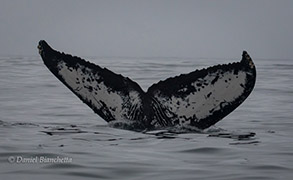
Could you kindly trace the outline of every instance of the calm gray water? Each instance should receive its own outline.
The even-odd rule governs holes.
[[[150,133],[146,134],[111,128],[100,117],[96,115],[48,71],[39,57],[23,57],[0,57],[0,179],[72,179],[117,179],[136,180],[157,179],[161,180],[194,179],[214,179],[218,180],[243,179],[292,179],[293,173],[293,60],[261,59],[254,59],[257,69],[257,81],[255,89],[249,97],[239,108],[210,129],[202,133],[166,134],[160,135]],[[86,58],[93,62],[129,77],[136,81],[145,89],[153,83],[165,78],[192,71],[198,68],[235,61],[230,59],[223,60],[197,58],[193,59],[185,58]],[[250,132],[256,133],[255,137],[240,139],[232,134],[246,134]],[[232,138],[210,136],[219,133],[227,133]]]

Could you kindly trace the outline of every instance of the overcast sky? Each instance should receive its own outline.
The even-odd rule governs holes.
[[[293,59],[293,1],[275,0],[175,0],[73,0],[0,0],[0,56],[13,55],[37,55],[36,47],[39,40],[44,39],[55,49],[80,56],[95,56],[154,57],[240,57],[243,49],[248,51],[254,58],[280,58]]]

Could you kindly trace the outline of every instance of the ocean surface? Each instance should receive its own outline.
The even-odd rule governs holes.
[[[39,179],[45,180],[58,179],[104,179],[147,180],[151,179],[166,180],[211,179],[216,180],[293,179],[293,60],[269,59],[253,59],[257,68],[257,82],[254,90],[244,103],[233,112],[214,126],[202,132],[192,132],[179,134],[160,131],[139,133],[120,129],[113,128],[106,123],[51,74],[43,64],[39,56],[25,57],[20,56],[0,57],[0,179],[20,179],[24,180]],[[240,60],[240,58],[230,59],[198,58],[135,58],[115,57],[111,58],[91,57],[84,58],[118,73],[129,77],[140,84],[144,90],[154,83],[172,76],[190,72],[194,70],[218,64],[227,63]]]

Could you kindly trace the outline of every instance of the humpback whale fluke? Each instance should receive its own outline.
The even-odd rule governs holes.
[[[39,52],[45,64],[52,73],[76,95],[96,113],[108,122],[116,120],[133,122],[136,126],[137,130],[152,129],[176,126],[193,126],[200,129],[204,129],[213,125],[230,113],[235,109],[247,98],[254,88],[256,77],[256,71],[254,63],[246,51],[243,51],[242,60],[239,62],[215,66],[170,78],[152,85],[146,92],[135,82],[128,78],[77,57],[62,53],[53,49],[42,39],[38,46]]]

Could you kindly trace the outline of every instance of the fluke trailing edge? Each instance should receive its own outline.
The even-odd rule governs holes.
[[[248,54],[244,51],[240,62],[215,66],[204,69],[194,71],[188,74],[184,74],[164,80],[152,85],[146,92],[135,82],[128,78],[77,57],[55,51],[44,40],[40,40],[38,48],[41,56],[45,64],[52,73],[76,95],[96,113],[108,122],[116,120],[125,121],[130,121],[136,124],[137,130],[152,129],[177,126],[193,126],[200,129],[204,129],[213,125],[237,108],[249,95],[254,88],[256,77],[256,71],[254,63]]]

